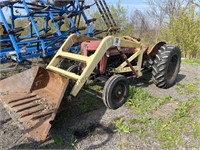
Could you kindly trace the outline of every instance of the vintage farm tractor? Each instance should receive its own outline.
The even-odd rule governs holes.
[[[127,79],[128,76],[133,76],[137,78],[141,77],[145,71],[152,69],[153,80],[156,86],[162,88],[168,88],[174,85],[179,71],[181,59],[181,53],[179,48],[174,45],[169,45],[164,42],[160,42],[150,49],[141,43],[138,39],[127,36],[120,38],[112,36],[107,36],[102,41],[91,37],[72,34],[66,40],[49,64],[46,69],[39,67],[34,67],[16,75],[0,81],[0,100],[8,111],[13,119],[18,123],[19,127],[25,131],[29,136],[37,141],[45,141],[51,126],[51,121],[53,121],[55,117],[64,95],[66,95],[70,99],[78,94],[88,79],[92,80],[96,79],[100,82],[105,82],[102,94],[102,98],[105,105],[111,109],[116,109],[122,106],[127,101],[129,90],[129,83]],[[71,47],[77,43],[81,44],[81,54],[73,53],[69,51]],[[62,60],[67,60],[65,65],[61,64]]]

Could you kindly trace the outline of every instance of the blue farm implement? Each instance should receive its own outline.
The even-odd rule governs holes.
[[[107,5],[105,1],[97,1],[95,0],[94,4],[86,5],[84,0],[67,0],[63,1],[59,0],[54,0],[50,2],[46,0],[37,0],[36,2],[32,2],[23,0],[14,0],[12,1],[6,1],[0,2],[0,14],[2,22],[0,24],[1,29],[0,38],[1,46],[0,59],[2,60],[8,58],[20,62],[27,59],[37,57],[44,57],[54,55],[60,47],[65,39],[71,34],[74,33],[86,36],[90,36],[92,37],[96,35],[104,32],[108,32],[109,34],[116,33],[118,29],[115,22],[112,17]],[[105,30],[98,30],[94,31],[92,27],[92,23],[96,21],[96,18],[89,19],[86,15],[85,11],[91,7],[96,4],[97,7],[106,25],[107,29]],[[78,44],[73,46],[70,50],[74,53],[79,53],[80,49],[80,45]],[[5,17],[9,15],[10,18]]]

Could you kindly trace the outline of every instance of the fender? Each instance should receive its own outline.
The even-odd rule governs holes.
[[[154,60],[158,50],[160,49],[160,47],[168,43],[165,43],[167,42],[162,41],[160,42],[159,42],[152,47],[147,53],[147,54],[150,59]]]

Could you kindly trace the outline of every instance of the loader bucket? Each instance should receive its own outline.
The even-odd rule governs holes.
[[[57,111],[59,107],[69,81],[66,77],[63,77],[55,73],[40,67],[34,67],[30,69],[1,81],[0,82],[0,100],[14,121],[18,124],[19,128],[23,130],[27,134],[29,138],[33,139],[39,142],[43,142],[46,138],[50,129],[51,125],[51,121],[53,121],[56,115]]]

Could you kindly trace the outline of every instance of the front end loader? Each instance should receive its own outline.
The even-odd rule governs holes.
[[[64,95],[69,99],[76,96],[87,81],[88,80],[97,80],[104,83],[103,85],[102,98],[105,105],[111,109],[116,109],[122,106],[127,101],[129,90],[129,83],[127,77],[131,76],[138,78],[142,76],[143,72],[148,70],[152,70],[153,81],[159,88],[169,88],[175,83],[180,67],[180,49],[174,45],[169,45],[164,42],[161,42],[157,44],[151,49],[141,43],[138,39],[127,36],[120,38],[112,36],[106,36],[103,40],[99,40],[89,37],[72,34],[67,39],[45,69],[40,67],[34,67],[21,73],[6,79],[0,81],[0,100],[7,109],[12,118],[18,123],[19,127],[25,131],[30,137],[40,142],[45,140],[51,127],[51,121],[53,121],[58,110],[62,99]],[[69,51],[74,44],[81,44],[81,54],[76,54]],[[66,64],[61,64],[65,60]]]

